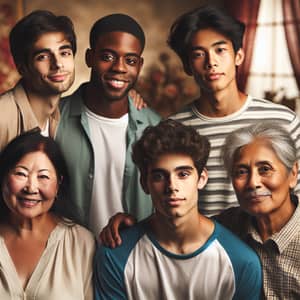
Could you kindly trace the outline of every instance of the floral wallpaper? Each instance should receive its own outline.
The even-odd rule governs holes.
[[[18,1],[6,0],[0,0],[0,93],[5,91],[13,86],[19,77],[18,73],[15,68],[13,60],[10,54],[9,43],[9,33],[11,28],[16,22],[19,16],[18,7]]]

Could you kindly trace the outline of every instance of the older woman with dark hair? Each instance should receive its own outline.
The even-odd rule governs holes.
[[[263,268],[263,274],[264,298],[269,299],[300,299],[300,210],[298,197],[291,192],[297,182],[298,165],[295,145],[289,133],[275,123],[263,122],[255,125],[237,130],[227,137],[223,150],[224,164],[232,181],[240,206],[226,211],[218,217],[219,221],[236,233],[254,249],[260,256]]]
[[[68,179],[65,163],[59,148],[55,141],[35,131],[23,134],[14,139],[5,147],[0,155],[0,182],[1,186],[0,203],[0,299],[52,299],[93,299],[91,280],[92,274],[92,261],[95,248],[95,241],[93,235],[87,230],[62,213],[64,207],[68,206],[68,200],[66,196]]]

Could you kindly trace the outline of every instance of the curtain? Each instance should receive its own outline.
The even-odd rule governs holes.
[[[300,0],[282,0],[283,9],[284,27],[288,48],[289,54],[293,69],[298,88],[300,91],[300,52],[299,48],[300,42]]]
[[[246,26],[243,43],[243,47],[245,54],[245,58],[243,64],[238,67],[237,80],[240,91],[245,91],[246,86],[248,77],[249,76],[252,57],[253,52],[255,35],[256,31],[257,23],[258,12],[259,10],[260,0],[231,0],[229,1],[225,1],[225,5],[227,10],[231,15],[245,24]]]

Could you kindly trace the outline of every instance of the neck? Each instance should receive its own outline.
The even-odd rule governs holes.
[[[150,219],[150,225],[155,236],[161,246],[169,251],[173,253],[180,254],[188,254],[193,252],[200,248],[207,240],[210,236],[214,229],[214,225],[212,221],[205,217],[201,215],[197,211],[192,215],[176,218],[169,218],[162,216],[157,213]]]
[[[275,233],[279,232],[287,223],[293,215],[295,211],[296,208],[292,201],[289,201],[285,207],[280,209],[282,210],[278,212],[276,211],[272,213],[264,215],[257,216],[256,219],[256,223],[259,235],[261,236],[263,242],[264,241],[265,241],[269,238]]]
[[[7,223],[11,229],[11,230],[14,234],[20,238],[26,238],[30,236],[36,235],[40,235],[40,233],[51,232],[57,224],[58,223],[58,219],[51,213],[47,213],[40,216],[33,218],[24,218],[16,217],[18,216],[12,214],[8,217],[8,221]]]
[[[128,97],[127,95],[121,99],[115,100],[108,99],[103,96],[103,93],[96,88],[92,84],[88,84],[84,92],[84,97],[83,95],[85,105],[93,112],[98,115],[109,118],[120,118],[126,114],[127,114],[129,110]]]
[[[29,102],[34,114],[35,115],[38,122],[39,128],[44,129],[46,125],[46,124],[50,117],[54,112],[57,108],[59,103],[60,98],[60,94],[50,95],[47,96],[38,94],[34,92],[30,91],[26,91]]]
[[[200,98],[195,101],[196,109],[202,114],[209,117],[224,117],[234,113],[240,109],[244,104],[247,98],[247,96],[236,88],[228,92],[228,90],[223,90],[212,93],[205,91],[202,92]]]

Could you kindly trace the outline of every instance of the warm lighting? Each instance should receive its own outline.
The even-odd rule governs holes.
[[[293,98],[298,97],[299,93],[294,76],[288,51],[286,39],[283,24],[282,0],[261,0],[258,16],[258,22],[254,46],[253,56],[246,91],[250,94],[257,97],[264,97],[266,92],[277,93],[275,92],[284,90],[286,98]]]

